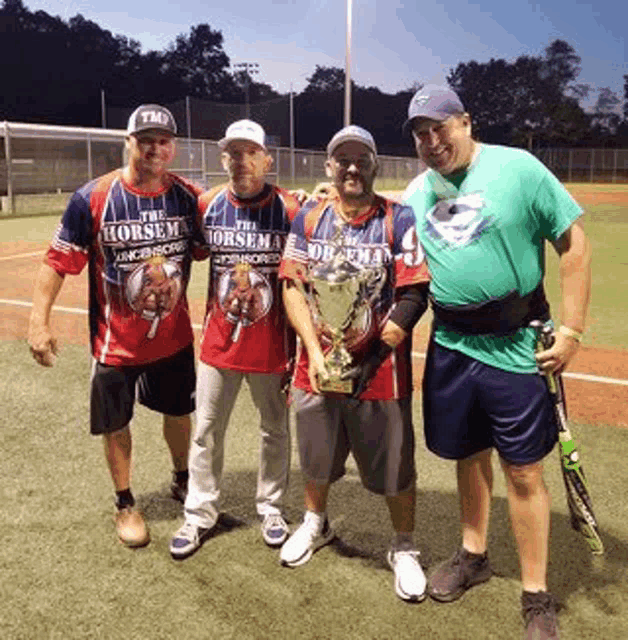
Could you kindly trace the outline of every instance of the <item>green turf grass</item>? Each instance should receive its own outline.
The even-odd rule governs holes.
[[[354,464],[349,464],[348,475],[332,488],[328,510],[341,539],[318,552],[308,564],[293,570],[279,567],[277,553],[263,545],[253,507],[258,450],[257,418],[245,385],[237,402],[227,436],[223,505],[233,524],[232,530],[209,540],[197,554],[179,563],[169,558],[168,542],[181,521],[181,506],[168,497],[170,466],[157,415],[140,407],[133,425],[135,460],[133,486],[152,530],[151,545],[131,552],[116,541],[112,522],[113,494],[99,439],[87,435],[89,359],[86,348],[65,345],[54,369],[40,369],[32,360],[24,342],[3,342],[0,351],[4,368],[0,386],[0,484],[2,491],[0,563],[2,567],[0,637],[6,640],[112,638],[151,640],[179,638],[220,639],[386,639],[443,638],[447,640],[520,638],[522,632],[518,604],[520,591],[516,552],[509,528],[503,479],[497,471],[489,552],[498,575],[454,604],[444,605],[428,601],[415,606],[403,603],[394,596],[391,573],[383,561],[391,530],[383,500],[367,493],[359,484]],[[622,640],[628,627],[628,509],[624,494],[628,481],[628,430],[581,425],[576,429],[607,551],[603,566],[595,566],[584,542],[569,527],[556,452],[547,461],[547,482],[554,497],[551,550],[550,587],[567,607],[560,615],[563,638]],[[413,408],[417,429],[418,501],[416,538],[428,567],[448,556],[458,542],[457,505],[453,464],[436,458],[424,450],[418,397]],[[302,484],[295,455],[287,513],[295,523],[301,516]]]
[[[628,295],[624,295],[628,288],[628,207],[621,207],[617,205],[586,205],[582,222],[586,233],[590,240],[593,254],[592,263],[592,290],[587,331],[584,336],[583,343],[593,346],[607,346],[625,348],[628,344]],[[560,293],[558,275],[558,258],[553,248],[548,242],[546,286],[554,317],[559,319],[560,301]]]

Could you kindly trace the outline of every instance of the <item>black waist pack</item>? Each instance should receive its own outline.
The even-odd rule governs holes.
[[[491,334],[501,336],[512,334],[520,328],[528,325],[530,321],[538,319],[544,322],[550,319],[550,308],[541,282],[533,291],[523,296],[514,291],[501,298],[496,298],[482,303],[465,305],[444,305],[437,302],[430,293],[430,300],[434,315],[435,324],[442,326],[447,329],[469,335],[480,335]]]

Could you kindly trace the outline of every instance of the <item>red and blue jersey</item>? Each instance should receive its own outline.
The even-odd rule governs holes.
[[[190,344],[193,336],[186,293],[193,253],[203,257],[203,240],[197,225],[197,205],[200,188],[173,174],[167,174],[164,188],[154,193],[141,192],[123,181],[122,170],[116,170],[88,183],[74,193],[61,220],[45,259],[46,263],[61,275],[78,274],[89,264],[89,325],[92,354],[100,363],[112,366],[126,366],[142,364],[168,357]]]
[[[379,335],[395,301],[395,289],[402,287],[427,282],[429,277],[424,255],[417,237],[413,208],[376,196],[370,209],[355,219],[346,222],[339,214],[340,203],[337,198],[307,203],[294,220],[280,267],[280,277],[307,283],[309,270],[315,265],[329,263],[341,244],[345,260],[357,269],[382,268],[385,274],[384,285],[358,325],[345,335],[345,346],[358,363]],[[412,389],[410,341],[406,340],[384,361],[360,399],[377,400],[397,399],[408,395]],[[311,392],[308,374],[308,351],[299,348],[298,362],[293,382],[296,387]],[[323,328],[317,324],[316,328],[324,351],[330,347]],[[340,229],[342,238],[337,237]]]
[[[211,252],[206,315],[199,358],[210,366],[244,372],[269,373],[284,373],[294,349],[294,334],[285,317],[278,275],[279,264],[292,221],[300,206],[296,198],[278,187],[266,183],[261,193],[252,199],[239,199],[226,185],[215,188],[202,195],[199,201],[200,223],[206,244]]]

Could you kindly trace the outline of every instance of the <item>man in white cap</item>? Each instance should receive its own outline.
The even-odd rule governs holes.
[[[201,190],[167,170],[175,156],[176,123],[169,110],[159,105],[148,104],[139,106],[129,118],[126,141],[128,165],[87,183],[72,196],[39,272],[35,285],[28,340],[33,357],[43,366],[53,366],[58,343],[50,325],[50,312],[67,274],[77,275],[89,263],[89,323],[93,365],[91,384],[91,434],[103,435],[105,454],[116,493],[115,526],[119,541],[132,548],[148,544],[151,535],[131,491],[132,440],[129,428],[136,396],[140,403],[163,414],[163,432],[174,464],[172,496],[183,502],[187,485],[187,463],[195,381],[193,335],[186,296],[192,253],[196,246],[201,258],[203,241],[196,227],[197,199]]]
[[[305,477],[305,516],[302,524],[281,548],[280,558],[283,565],[294,568],[308,561],[316,550],[329,543],[335,537],[326,515],[329,486],[344,475],[346,458],[352,451],[365,488],[386,498],[394,531],[387,559],[394,572],[395,594],[407,601],[419,601],[425,598],[425,578],[413,539],[416,496],[413,429],[411,410],[411,363],[409,334],[427,305],[427,271],[416,235],[414,211],[375,194],[372,187],[378,170],[377,150],[370,132],[353,125],[338,131],[327,147],[326,174],[334,186],[330,196],[319,201],[309,201],[294,219],[280,268],[287,314],[302,343],[293,383],[293,399],[302,473]],[[378,283],[361,321],[352,324],[344,343],[355,364],[343,377],[355,380],[347,394],[324,391],[328,372],[324,354],[330,350],[331,336],[312,303],[309,274],[318,269],[339,269],[338,265],[359,274],[372,269]]]
[[[247,382],[260,417],[261,451],[255,503],[264,541],[271,547],[279,547],[289,534],[288,526],[282,515],[282,502],[287,487],[290,462],[290,444],[287,403],[283,387],[294,349],[294,335],[286,321],[277,274],[281,256],[291,221],[300,206],[295,196],[265,181],[273,163],[265,142],[265,132],[259,124],[249,120],[240,120],[230,125],[219,145],[222,150],[222,164],[229,177],[228,183],[208,191],[199,200],[202,230],[211,253],[207,310],[202,337],[196,396],[196,424],[191,446],[189,490],[184,509],[185,521],[169,542],[172,558],[184,559],[193,553],[218,530],[225,435],[231,412],[243,380]]]
[[[576,354],[584,327],[591,286],[591,249],[578,219],[583,211],[546,167],[525,150],[477,143],[471,134],[471,119],[457,95],[448,87],[429,85],[417,92],[409,105],[407,125],[411,130],[418,156],[429,167],[408,186],[403,200],[414,208],[419,236],[431,274],[431,300],[435,319],[425,367],[423,394],[425,436],[428,448],[441,457],[456,460],[461,512],[462,544],[453,556],[434,570],[427,583],[431,598],[446,603],[461,597],[467,589],[491,578],[487,542],[493,476],[491,454],[496,448],[506,480],[512,527],[518,545],[523,591],[521,600],[527,640],[550,640],[558,638],[555,598],[547,592],[550,498],[543,479],[543,459],[557,442],[557,426],[546,384],[538,369],[561,372]],[[554,332],[554,346],[535,355],[536,331],[529,326],[532,320],[549,321],[549,309],[543,289],[545,240],[550,241],[559,255],[562,298],[560,328]]]

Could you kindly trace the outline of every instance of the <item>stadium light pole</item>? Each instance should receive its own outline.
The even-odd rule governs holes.
[[[245,117],[250,119],[250,112],[249,89],[252,74],[259,74],[259,64],[255,62],[241,62],[233,65],[234,69],[243,74],[243,80],[245,96]]]
[[[351,124],[351,41],[352,19],[352,0],[347,0],[347,13],[346,36],[346,47],[345,70],[345,91],[344,114],[344,126],[347,126]]]
[[[101,88],[101,124],[102,128],[106,128],[106,109],[105,92],[104,88]]]
[[[187,135],[188,161],[188,171],[190,171],[192,162],[191,143],[191,114],[190,97],[186,95],[185,100],[186,115]]]
[[[289,106],[290,116],[290,155],[291,177],[291,184],[294,185],[295,181],[295,143],[294,110],[294,103],[293,84],[290,82],[290,102]]]

